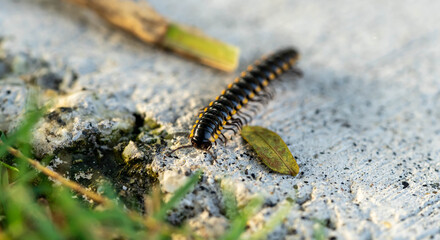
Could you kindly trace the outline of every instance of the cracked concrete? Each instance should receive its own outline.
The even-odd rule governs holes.
[[[431,1],[370,1],[366,2],[344,1],[277,1],[259,2],[241,1],[183,2],[173,1],[150,1],[154,7],[174,20],[196,26],[213,36],[241,47],[240,70],[261,55],[285,46],[297,46],[302,56],[299,66],[304,71],[304,77],[294,82],[289,74],[276,87],[276,97],[254,117],[252,124],[266,127],[280,134],[298,161],[301,173],[296,177],[279,175],[265,168],[239,137],[233,137],[226,146],[216,146],[217,164],[211,164],[210,157],[196,151],[184,150],[169,158],[158,152],[150,166],[159,177],[163,190],[170,190],[167,175],[180,179],[198,169],[203,169],[204,175],[201,182],[170,216],[170,221],[177,223],[186,219],[202,234],[217,222],[220,230],[226,224],[220,190],[223,181],[232,183],[240,205],[256,194],[264,196],[264,207],[253,220],[247,234],[261,227],[271,214],[287,197],[297,201],[284,223],[268,236],[272,239],[310,239],[320,225],[328,238],[349,239],[440,239],[440,123],[440,90],[439,3]],[[99,121],[121,121],[114,119],[127,117],[130,126],[134,124],[133,113],[156,120],[170,133],[186,132],[192,126],[197,111],[217,95],[234,78],[235,74],[224,74],[143,44],[121,33],[86,11],[55,0],[0,0],[0,35],[5,39],[4,48],[16,55],[24,52],[45,60],[51,66],[65,65],[78,75],[76,81],[65,90],[67,95],[87,92],[98,99],[97,105],[106,112]],[[1,78],[0,100],[7,99],[9,119],[19,116],[22,111],[10,107],[24,99],[26,88],[21,87],[21,98],[10,99],[6,94],[5,79]],[[186,137],[178,137],[170,142],[169,148],[187,143]],[[79,112],[78,126],[85,122],[87,114]],[[45,151],[57,141],[39,145]],[[64,126],[55,126],[53,131],[65,131]],[[11,123],[2,123],[2,128],[9,128]],[[81,100],[73,105],[81,106]]]

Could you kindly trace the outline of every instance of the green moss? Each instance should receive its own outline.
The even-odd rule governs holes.
[[[155,179],[155,182],[158,182],[158,177],[159,177],[157,173],[158,172],[153,171],[152,167],[151,166],[147,166],[145,169],[145,171],[147,174],[149,176],[154,179]]]
[[[148,130],[153,130],[161,127],[161,126],[158,122],[151,118],[148,118],[144,119],[144,125],[147,131]]]

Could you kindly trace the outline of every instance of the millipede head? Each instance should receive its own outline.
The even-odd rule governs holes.
[[[207,139],[192,138],[191,141],[192,146],[197,149],[207,151],[212,147],[212,142]]]

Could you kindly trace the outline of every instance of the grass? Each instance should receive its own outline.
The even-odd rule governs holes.
[[[26,114],[21,126],[13,133],[6,135],[0,132],[0,239],[169,239],[177,235],[190,239],[201,239],[184,224],[180,226],[174,226],[167,222],[167,213],[178,204],[197,183],[202,173],[198,170],[174,194],[168,202],[163,202],[160,191],[156,189],[151,196],[145,196],[145,213],[129,209],[124,205],[109,185],[104,185],[99,188],[104,190],[102,195],[88,190],[76,183],[62,178],[39,162],[32,159],[30,142],[32,129],[43,115],[44,109],[37,110],[33,109]],[[226,211],[231,223],[230,227],[220,239],[239,239],[244,237],[247,223],[260,209],[263,203],[263,199],[259,197],[252,199],[242,210],[238,207],[234,194],[230,191],[224,191]],[[263,228],[245,238],[256,239],[263,239],[284,219],[290,208],[290,203],[274,213]],[[105,200],[99,201],[92,201],[94,194]],[[62,185],[54,184],[54,179]],[[81,193],[77,195],[74,191]]]
[[[317,219],[313,219],[314,222],[313,227],[313,239],[318,240],[323,240],[327,239],[326,229],[325,226],[325,222],[322,220]]]
[[[225,240],[229,240],[240,239],[244,238],[244,233],[245,233],[247,223],[261,208],[264,202],[262,197],[258,196],[250,199],[248,203],[241,209],[237,206],[237,200],[236,200],[232,190],[227,187],[223,187],[222,191],[226,213],[231,222],[231,226],[228,232],[227,232],[219,239]],[[265,226],[257,231],[248,236],[245,237],[247,239],[257,240],[260,239],[266,239],[269,233],[273,231],[276,227],[280,225],[287,216],[292,207],[292,201],[286,201],[284,205],[283,205],[266,221]]]

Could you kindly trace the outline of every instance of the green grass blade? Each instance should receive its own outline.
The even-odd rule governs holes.
[[[20,171],[16,168],[8,164],[1,161],[0,160],[0,164],[9,169],[16,172],[18,172]]]
[[[68,223],[63,230],[65,236],[68,236],[73,239],[96,239],[95,231],[100,228],[98,222],[93,219],[93,212],[92,212],[78,204],[78,203],[66,189],[60,188],[57,193],[52,196],[52,201],[53,201],[57,211],[63,214]]]
[[[202,173],[201,171],[196,171],[184,185],[178,189],[176,191],[171,199],[166,203],[162,205],[159,211],[155,214],[155,218],[159,220],[161,220],[165,219],[167,212],[168,211],[172,209],[192,188],[199,180],[200,177]]]
[[[28,221],[32,222],[36,231],[42,239],[62,239],[61,235],[52,222],[46,215],[42,207],[32,200],[36,198],[31,193],[31,191],[24,186],[19,185],[11,189],[11,191],[7,191],[8,196],[6,200],[6,204],[7,206],[6,211],[9,222],[9,232],[13,234],[22,233],[26,234],[31,233],[28,227]]]
[[[250,200],[250,201],[235,219],[232,221],[231,226],[228,232],[223,236],[219,239],[226,240],[234,240],[239,239],[242,234],[245,230],[246,225],[249,218],[253,216],[258,209],[260,209],[263,203],[263,199],[261,197],[257,197]]]
[[[8,171],[3,169],[1,165],[0,166],[0,193],[4,191],[4,189],[6,189],[9,185],[9,176]],[[0,195],[1,197],[1,193]]]
[[[228,187],[226,186],[222,188],[223,204],[224,202],[226,212],[226,216],[231,220],[237,218],[239,214],[238,210],[237,201],[235,197],[234,192]]]
[[[41,110],[31,111],[26,113],[24,119],[19,127],[11,134],[7,137],[6,136],[6,141],[2,140],[3,144],[0,144],[0,157],[3,157],[7,152],[7,147],[10,146],[14,145],[18,142],[23,143],[28,143],[30,139],[32,131],[32,129],[39,120],[44,114],[45,109],[39,109]],[[27,155],[29,153],[29,149],[25,149],[25,151],[22,150],[24,149],[19,149],[21,150],[23,154]],[[5,139],[5,137],[2,138]]]
[[[313,239],[318,240],[323,240],[327,239],[325,228],[325,225],[322,220],[316,219],[314,219],[313,232],[313,236],[312,234]]]
[[[273,231],[275,227],[279,226],[282,221],[286,218],[292,208],[292,204],[288,201],[287,203],[279,208],[271,217],[266,223],[264,227],[258,231],[253,234],[250,238],[251,240],[266,239],[268,234],[272,231]]]
[[[9,146],[6,142],[2,141],[0,144],[0,159],[6,156],[7,151],[7,147]]]

